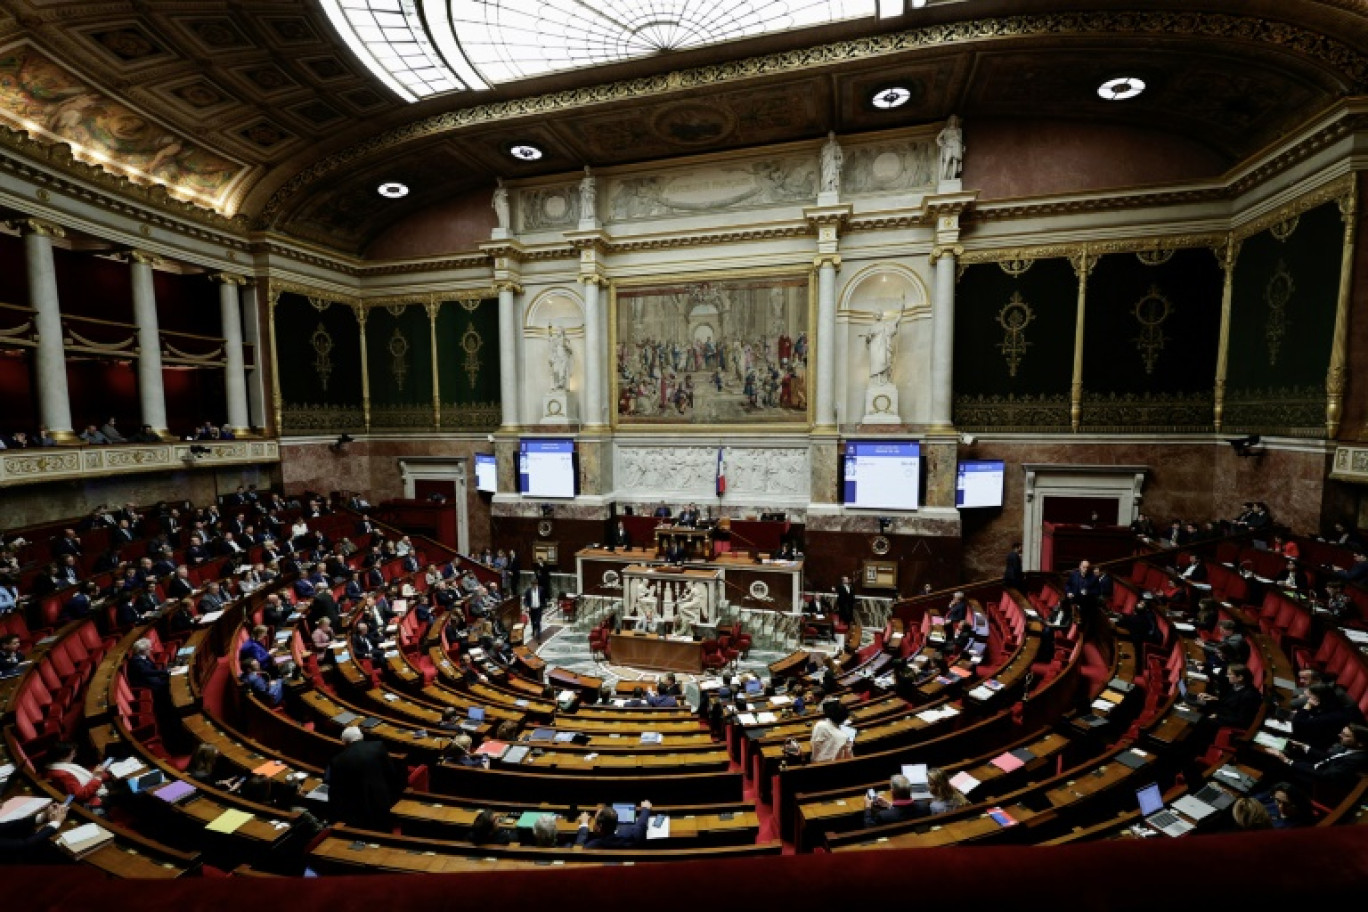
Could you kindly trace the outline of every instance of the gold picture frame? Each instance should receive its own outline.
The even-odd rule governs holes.
[[[616,431],[715,431],[757,424],[774,431],[806,431],[812,427],[815,395],[815,272],[779,267],[741,272],[705,272],[615,280],[610,286],[611,422]]]
[[[861,579],[862,588],[869,589],[897,589],[898,573],[898,564],[894,561],[886,561],[864,560],[862,564]]]
[[[555,567],[558,563],[558,543],[552,542],[535,542],[532,547],[533,563],[542,562]]]

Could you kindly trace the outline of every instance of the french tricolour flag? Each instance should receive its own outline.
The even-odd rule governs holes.
[[[724,496],[726,490],[726,471],[724,453],[724,448],[718,447],[717,457],[716,492],[718,497]]]

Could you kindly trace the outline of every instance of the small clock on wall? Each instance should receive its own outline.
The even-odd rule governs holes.
[[[879,535],[874,537],[871,543],[872,551],[877,555],[885,555],[889,553],[891,546],[889,539],[883,535]]]
[[[537,529],[538,533],[541,537],[548,537],[552,533],[553,527],[552,521],[548,519],[544,519],[539,521]]]

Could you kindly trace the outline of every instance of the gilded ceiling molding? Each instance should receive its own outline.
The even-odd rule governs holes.
[[[1076,259],[1086,251],[1091,257],[1117,253],[1137,253],[1156,254],[1163,251],[1202,247],[1219,247],[1225,244],[1227,237],[1226,233],[1202,233],[1181,235],[1122,238],[1073,243],[966,250],[959,259],[962,265],[970,265],[986,263],[1011,264],[1015,262],[1054,258]]]
[[[315,298],[354,307],[360,305],[360,299],[353,295],[287,280],[276,278],[268,278],[268,296],[273,304],[277,302],[281,293],[286,292],[296,294],[309,298]]]
[[[1355,183],[1354,173],[1350,172],[1300,196],[1250,221],[1233,228],[1233,236],[1239,241],[1285,223],[1316,207],[1331,201],[1339,201],[1354,193]]]
[[[470,255],[446,258],[433,261],[417,261],[369,265],[363,264],[353,267],[352,274],[362,277],[413,274],[424,274],[436,271],[450,271],[480,268],[487,268],[491,262],[491,257],[482,252]]]
[[[808,72],[814,68],[926,50],[1007,39],[1057,38],[1061,36],[1104,37],[1109,41],[1128,37],[1155,38],[1182,35],[1190,38],[1258,43],[1304,57],[1338,72],[1360,92],[1368,88],[1368,57],[1334,38],[1285,22],[1273,22],[1221,13],[1158,10],[1145,12],[1129,10],[1030,15],[958,22],[857,39],[637,79],[458,109],[396,128],[320,160],[291,177],[271,195],[257,217],[257,224],[271,224],[282,214],[286,203],[309,185],[360,160],[416,140],[440,136],[469,127],[629,100],[645,99],[795,72]]]

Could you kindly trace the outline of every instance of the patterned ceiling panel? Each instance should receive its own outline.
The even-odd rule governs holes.
[[[486,93],[459,95],[407,105],[363,70],[326,21],[316,0],[5,0],[0,9],[0,42],[11,49],[22,40],[63,72],[75,95],[93,91],[105,112],[120,108],[158,134],[126,154],[115,132],[106,137],[125,165],[154,166],[171,181],[190,181],[201,199],[231,200],[255,224],[361,241],[400,212],[415,213],[431,195],[491,185],[496,175],[512,178],[818,137],[830,129],[852,133],[937,121],[948,115],[1084,119],[1191,134],[1233,164],[1341,98],[1368,92],[1368,9],[1348,2],[1207,0],[1195,12],[1190,5],[1108,0],[988,0],[929,7],[921,14],[814,45],[812,34],[652,57],[613,68],[610,75],[590,71],[532,80]],[[394,207],[376,208],[373,190],[356,183],[356,175],[413,167],[431,181]],[[1146,77],[1152,89],[1131,104],[1107,105],[1094,96],[1096,82],[1123,69]],[[869,94],[892,81],[908,87],[910,102],[895,112],[874,110]],[[517,163],[505,154],[509,144],[530,139],[545,146],[548,155],[537,164]],[[69,123],[81,113],[64,110],[43,113]],[[461,151],[458,162],[442,156],[448,142]],[[428,159],[442,160],[450,171],[425,167]],[[38,141],[62,143],[60,130]],[[1277,23],[1256,18],[1275,8]]]

